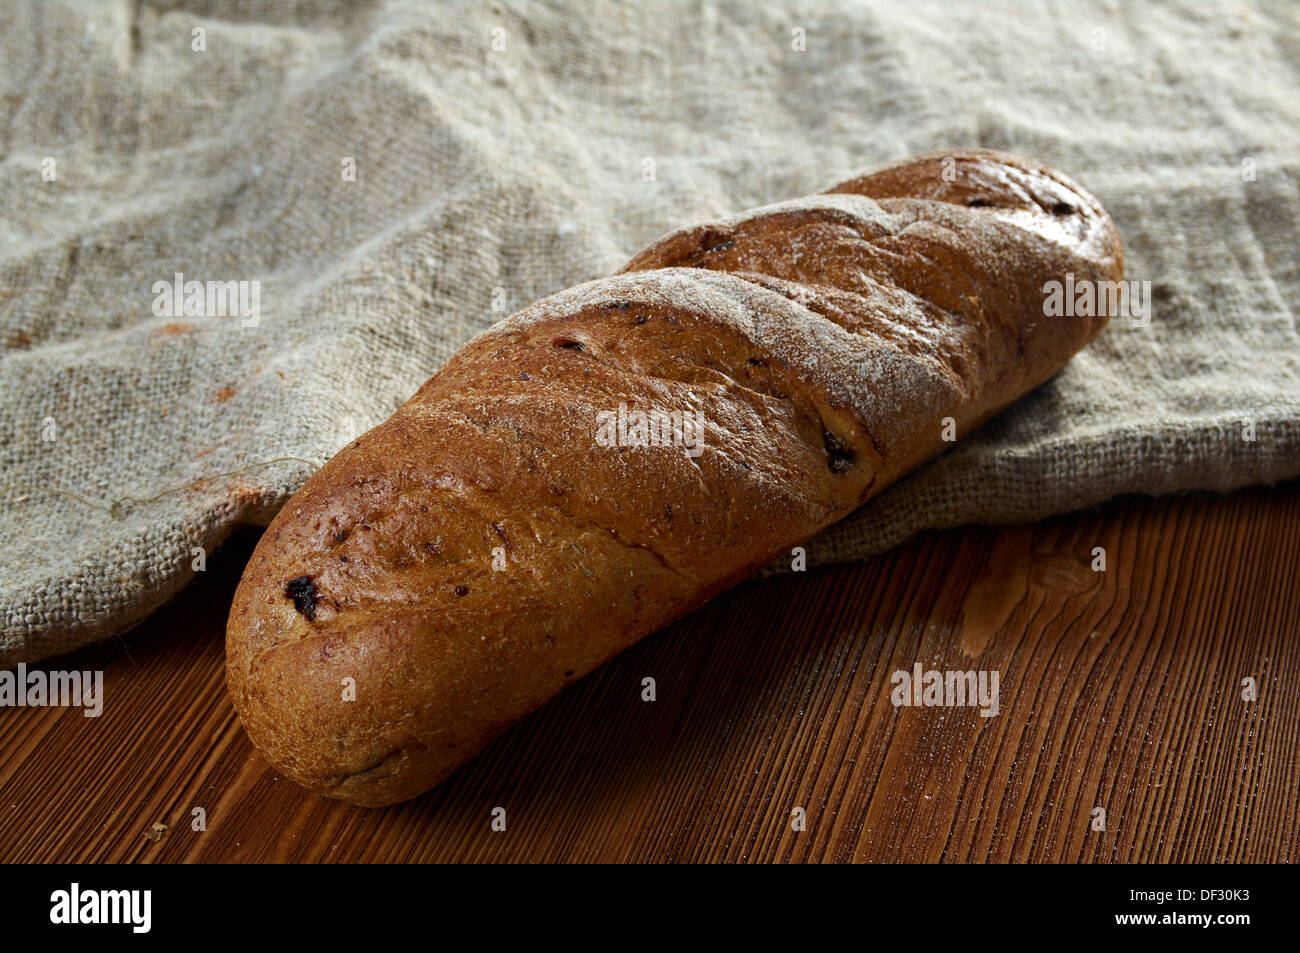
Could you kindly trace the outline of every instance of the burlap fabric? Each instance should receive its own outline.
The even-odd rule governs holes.
[[[321,461],[398,407],[470,334],[536,298],[617,269],[638,248],[674,226],[816,191],[869,166],[922,151],[979,145],[1031,154],[1064,169],[1103,199],[1127,243],[1129,277],[1152,282],[1150,326],[1117,324],[1052,383],[810,545],[812,563],[863,557],[927,528],[1034,519],[1130,492],[1226,489],[1300,474],[1300,225],[1300,8],[1293,4],[796,4],[729,3],[409,4],[41,2],[0,4],[0,663],[39,659],[124,629],[178,591],[238,523],[264,522]],[[255,316],[173,313],[165,284],[194,281],[257,285]]]

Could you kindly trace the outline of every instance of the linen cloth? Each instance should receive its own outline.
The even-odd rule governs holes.
[[[759,3],[189,3],[36,1],[0,4],[0,664],[39,659],[103,638],[135,623],[224,555],[217,548],[239,523],[264,523],[312,471],[354,437],[385,419],[470,335],[539,297],[617,270],[637,250],[671,228],[818,191],[854,174],[917,152],[981,146],[1020,152],[1057,166],[1101,198],[1126,242],[1127,278],[1152,283],[1149,326],[1118,321],[1050,383],[808,545],[811,564],[863,558],[924,529],[1038,519],[1122,494],[1231,489],[1300,475],[1300,5],[1280,3]],[[165,284],[188,281],[257,284],[256,315],[172,314]]]

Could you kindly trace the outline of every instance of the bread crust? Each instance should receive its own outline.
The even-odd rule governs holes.
[[[250,738],[282,773],[322,794],[373,807],[411,798],[437,784],[509,725],[621,650],[709,599],[838,519],[943,448],[944,417],[963,435],[1053,375],[1104,326],[1110,315],[1045,318],[1043,285],[1051,280],[1118,281],[1123,277],[1122,249],[1113,225],[1097,200],[1057,171],[1005,153],[966,151],[921,156],[838,185],[825,193],[671,233],[640,252],[622,272],[539,301],[472,339],[389,420],[340,451],[289,500],[257,545],[236,593],[227,630],[227,684]],[[705,427],[702,453],[671,446],[599,446],[597,416],[621,407],[695,414]]]

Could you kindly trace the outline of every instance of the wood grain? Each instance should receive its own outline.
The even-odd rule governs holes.
[[[207,576],[128,636],[66,658],[49,667],[105,670],[103,717],[87,719],[79,709],[0,709],[0,861],[18,861],[1181,861],[1295,862],[1300,798],[1300,482],[1277,488],[1158,501],[1134,498],[1030,527],[970,529],[925,537],[865,563],[746,583],[620,657],[511,730],[439,790],[395,808],[372,811],[321,800],[276,777],[245,739],[224,690],[222,631],[234,585],[256,537],[246,531],[210,558]],[[973,708],[895,708],[890,675],[917,662],[930,669],[999,671],[1001,714],[983,719]],[[491,810],[506,808],[507,831],[491,831]],[[656,678],[657,701],[641,701],[644,677]],[[1106,572],[1090,568],[1096,545],[1106,548]],[[206,811],[207,831],[191,830],[193,808]],[[1258,700],[1240,698],[1247,676],[1258,683]],[[806,811],[806,830],[790,829],[795,806]],[[1090,827],[1097,806],[1107,812],[1104,832]],[[158,841],[145,836],[157,821],[169,825]]]

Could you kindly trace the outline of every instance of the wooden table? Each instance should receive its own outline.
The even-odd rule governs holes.
[[[871,561],[747,583],[621,656],[515,727],[445,785],[420,799],[386,810],[364,810],[318,799],[277,776],[247,742],[225,692],[222,635],[231,594],[257,534],[244,531],[210,559],[207,575],[129,635],[61,660],[54,668],[104,668],[106,702],[98,720],[75,709],[0,709],[0,861],[1300,861],[1300,483],[1230,495],[1128,500],[1028,527],[965,530],[924,537]],[[891,675],[918,662],[926,669],[998,671],[1000,714],[985,719],[975,708],[894,707]],[[656,678],[657,701],[641,701],[642,678]],[[1091,569],[1096,545],[1107,550],[1106,572]],[[506,809],[506,832],[490,829],[495,807]],[[196,806],[206,812],[206,831],[191,829]],[[792,831],[793,809],[803,807],[806,829]],[[1257,700],[1241,698],[1247,677],[1255,679]]]

